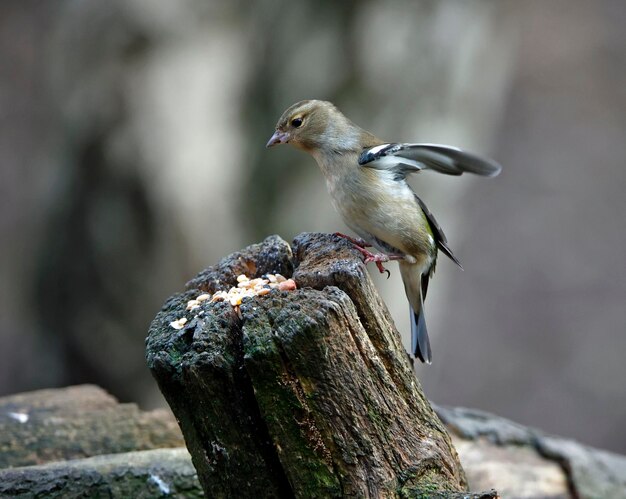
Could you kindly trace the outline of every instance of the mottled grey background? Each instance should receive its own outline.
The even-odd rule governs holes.
[[[283,109],[300,98],[332,99],[355,122],[390,140],[450,143],[493,156],[505,166],[498,179],[455,178],[426,173],[411,180],[416,190],[435,213],[466,270],[462,273],[442,257],[426,305],[434,353],[434,365],[417,369],[429,397],[439,403],[479,408],[604,448],[625,452],[626,308],[626,3],[619,0],[355,2],[82,0],[47,2],[6,0],[0,8],[0,394],[82,382],[100,383],[120,398],[151,406],[163,403],[143,362],[143,343],[149,321],[165,299],[195,273],[227,253],[276,232],[288,240],[300,232],[345,230],[329,203],[322,178],[311,158],[285,147],[268,151],[263,147]],[[406,304],[396,268],[390,280],[375,279],[402,332],[409,330]]]

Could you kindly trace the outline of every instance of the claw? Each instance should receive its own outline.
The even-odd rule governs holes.
[[[352,243],[355,249],[359,251],[363,256],[363,262],[366,266],[369,263],[375,263],[376,266],[380,273],[387,273],[387,280],[390,276],[390,271],[384,268],[382,263],[394,260],[401,260],[405,257],[402,255],[389,255],[380,253],[378,254],[373,253],[365,249],[366,246],[372,246],[363,240],[358,238],[353,238],[341,233],[337,232],[333,235],[346,239]]]
[[[387,280],[390,276],[390,271],[384,267],[382,263],[394,260],[400,260],[404,258],[399,255],[373,254],[368,251],[364,250],[362,252],[365,256],[364,260],[364,264],[370,263],[374,263],[378,269],[380,273],[387,273]]]
[[[374,262],[380,273],[389,272],[387,269],[385,269],[381,261],[380,260],[372,259],[370,257],[369,262],[367,258],[364,263],[366,264],[372,262]]]

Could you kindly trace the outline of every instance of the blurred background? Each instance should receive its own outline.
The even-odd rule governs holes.
[[[505,171],[494,179],[421,174],[410,181],[443,226],[465,272],[441,257],[426,306],[435,363],[416,369],[428,396],[437,403],[478,408],[590,444],[626,454],[626,262],[626,3],[620,0],[486,1],[275,1],[3,0],[0,11],[0,394],[86,382],[98,383],[124,401],[136,401],[146,408],[164,404],[144,363],[144,341],[149,323],[166,299],[196,273],[228,253],[276,232],[288,241],[301,231],[347,231],[331,207],[321,174],[311,158],[288,147],[266,150],[264,146],[283,110],[298,99],[331,99],[354,122],[389,140],[449,143],[498,159]],[[401,331],[408,334],[408,311],[397,269],[391,264],[392,276],[387,282],[370,269]]]

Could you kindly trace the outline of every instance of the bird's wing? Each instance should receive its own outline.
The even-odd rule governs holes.
[[[414,173],[427,169],[450,175],[460,175],[466,172],[488,177],[497,176],[501,170],[501,166],[493,160],[481,157],[454,147],[435,144],[414,144],[388,143],[365,149],[359,157],[359,165],[366,167],[384,170],[389,170],[397,174],[399,179],[404,178],[410,173]]]
[[[422,200],[415,194],[415,199],[425,215],[431,229],[437,247],[457,265],[462,269],[463,268],[460,262],[453,253],[451,249],[448,245],[447,239],[443,230],[436,220],[434,216]],[[422,287],[423,297],[425,298],[428,282],[428,276],[425,278],[426,282],[422,281]]]

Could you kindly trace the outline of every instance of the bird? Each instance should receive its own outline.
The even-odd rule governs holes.
[[[411,349],[414,357],[427,364],[432,363],[432,353],[424,313],[424,304],[430,279],[434,273],[438,252],[442,252],[461,268],[461,264],[450,248],[445,234],[431,212],[407,183],[407,175],[427,170],[454,176],[470,173],[486,177],[494,177],[500,173],[501,167],[497,162],[448,145],[421,143],[402,143],[385,141],[353,123],[331,102],[319,100],[303,100],[292,105],[283,112],[266,147],[289,144],[311,155],[317,163],[324,177],[334,207],[348,227],[357,234],[356,238],[339,233],[335,234],[349,239],[364,256],[365,263],[374,262],[381,272],[386,271],[381,263],[397,260],[410,308],[411,330]],[[371,253],[366,247],[374,247],[380,253]]]

